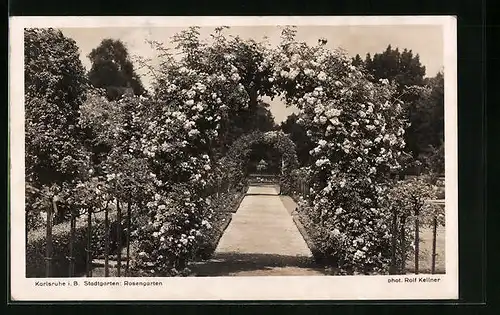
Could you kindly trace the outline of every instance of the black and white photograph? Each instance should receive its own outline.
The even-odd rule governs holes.
[[[456,55],[456,22],[453,17],[324,17],[63,17],[11,18],[10,77],[11,292],[13,300],[263,300],[458,299],[458,233]]]

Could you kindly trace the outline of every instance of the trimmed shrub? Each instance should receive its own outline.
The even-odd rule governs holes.
[[[53,245],[52,252],[51,277],[69,277],[69,254],[70,232],[70,222],[64,222],[53,227],[52,234]],[[46,243],[46,228],[41,228],[28,233],[26,248],[26,277],[30,278],[45,277],[45,273],[46,263],[45,259]],[[73,254],[75,261],[74,271],[76,275],[80,274],[86,270],[86,265],[87,255],[86,251],[88,230],[86,217],[82,217],[77,219],[75,231],[75,239],[73,247]],[[92,243],[93,257],[97,254],[94,250],[98,251],[104,245],[98,245],[104,242],[104,214],[100,213],[93,216],[92,225]],[[110,212],[109,217],[110,224],[116,218],[116,214]],[[99,244],[96,243],[96,239],[100,240]]]

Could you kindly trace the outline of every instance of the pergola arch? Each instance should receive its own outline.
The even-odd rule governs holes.
[[[281,131],[271,131],[267,132],[255,131],[242,136],[233,142],[224,158],[220,161],[220,165],[226,168],[231,172],[240,174],[231,174],[233,178],[240,176],[249,160],[253,145],[261,143],[269,145],[278,150],[282,157],[282,167],[280,177],[280,193],[285,194],[289,193],[292,185],[291,180],[291,172],[298,167],[298,160],[296,150],[296,146],[287,134]]]

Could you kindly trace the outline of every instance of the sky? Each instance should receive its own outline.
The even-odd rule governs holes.
[[[313,45],[317,44],[319,38],[327,39],[327,47],[332,49],[341,48],[353,57],[358,53],[364,58],[367,53],[373,55],[384,51],[389,44],[394,48],[413,50],[414,54],[419,54],[421,63],[426,67],[426,75],[430,77],[443,70],[444,57],[444,47],[442,26],[436,25],[364,25],[354,26],[331,25],[327,26],[297,26],[296,40]],[[102,40],[107,38],[120,39],[127,47],[131,56],[140,56],[155,59],[156,53],[146,41],[153,40],[161,42],[168,48],[175,48],[170,41],[173,35],[187,28],[184,27],[130,27],[108,28],[60,28],[64,35],[75,40],[80,50],[80,58],[86,68],[90,70],[90,61],[87,57],[91,50],[99,45]],[[277,26],[233,26],[224,32],[228,35],[237,35],[245,39],[252,38],[259,41],[266,37],[271,45],[277,45],[280,41],[281,28]],[[265,98],[264,101],[270,103],[272,112],[277,123],[285,120],[287,116],[296,111],[296,108],[287,107],[278,97],[272,101]],[[201,27],[199,31],[201,40],[209,38],[215,27]],[[150,80],[142,70],[138,71],[146,88],[150,85]]]

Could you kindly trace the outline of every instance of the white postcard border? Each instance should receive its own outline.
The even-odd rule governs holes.
[[[10,158],[10,232],[11,298],[15,300],[51,301],[84,300],[360,300],[419,299],[458,299],[458,199],[457,102],[457,49],[456,18],[451,16],[358,16],[340,17],[322,16],[304,17],[298,16],[282,17],[11,17],[10,22],[9,72],[10,126],[9,130]],[[135,27],[202,26],[313,25],[430,25],[443,25],[445,84],[445,144],[446,234],[446,275],[369,276],[231,277],[141,278],[77,278],[49,279],[53,281],[61,281],[66,286],[39,286],[45,279],[25,278],[24,189],[24,54],[23,49],[24,27],[52,27],[56,28],[71,27]],[[123,286],[124,281],[158,281],[162,286]],[[85,281],[120,281],[122,285],[85,286]],[[416,282],[390,283],[390,279],[415,278]],[[439,282],[419,282],[418,278],[435,277]]]

